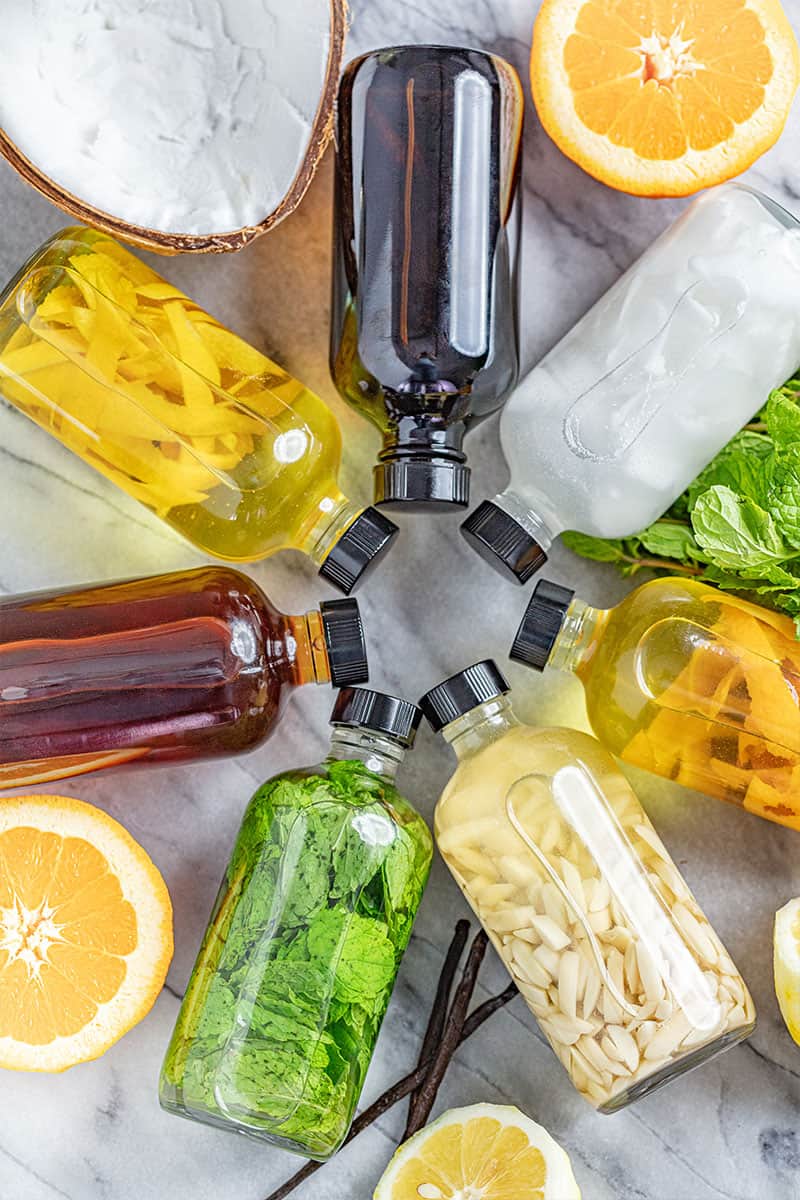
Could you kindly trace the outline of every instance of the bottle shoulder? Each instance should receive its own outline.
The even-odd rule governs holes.
[[[313,813],[314,820],[326,817],[354,826],[365,841],[391,843],[397,829],[403,829],[421,848],[431,844],[430,832],[423,818],[392,782],[378,775],[359,760],[326,760],[320,763],[283,772],[262,784],[250,801],[243,825],[251,824],[254,835],[269,836],[269,825],[277,818],[289,823],[304,813]]]
[[[519,725],[465,759],[458,766],[445,789],[437,807],[437,823],[445,816],[449,808],[469,807],[477,814],[504,806],[507,793],[514,783],[528,775],[551,777],[566,767],[583,765],[592,770],[601,769],[605,773],[615,768],[612,760],[591,734],[567,727],[539,727]]]

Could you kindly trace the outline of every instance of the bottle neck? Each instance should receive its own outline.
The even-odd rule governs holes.
[[[337,542],[364,510],[363,506],[350,501],[332,481],[311,506],[306,520],[300,530],[296,540],[297,547],[306,553],[319,567],[324,562]]]
[[[554,513],[547,513],[542,504],[537,512],[514,491],[508,489],[492,498],[492,502],[515,520],[544,551],[548,551],[554,539],[564,530],[564,526]]]
[[[601,637],[608,615],[607,611],[594,608],[576,597],[571,603],[565,615],[561,629],[550,653],[547,666],[557,670],[574,673],[580,677],[586,669],[591,661]]]
[[[309,683],[326,684],[330,682],[331,672],[321,613],[317,610],[311,610],[305,614],[285,617],[282,633],[283,651],[291,672],[293,684],[300,685]]]
[[[328,760],[357,760],[363,762],[367,769],[389,782],[393,782],[398,768],[404,760],[406,749],[393,739],[367,729],[344,726],[335,726],[332,734]]]
[[[450,744],[459,760],[469,757],[521,724],[514,713],[509,696],[499,696],[477,706],[443,728],[441,732],[446,741]]]

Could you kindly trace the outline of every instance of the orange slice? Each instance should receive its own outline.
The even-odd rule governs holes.
[[[125,750],[90,753],[57,757],[39,761],[31,760],[0,766],[0,789],[52,782],[56,780],[88,773],[112,766],[119,766],[149,754],[149,748],[134,748]]]
[[[544,0],[534,27],[531,66],[533,97],[543,126],[562,151],[592,175],[615,188],[642,196],[685,196],[741,173],[777,140],[785,124],[800,75],[800,51],[779,0]]]
[[[172,909],[165,883],[146,853],[118,822],[89,804],[63,797],[34,795],[11,797],[0,802],[0,1067],[34,1071],[58,1071],[99,1056],[148,1013],[162,987],[173,952]]]

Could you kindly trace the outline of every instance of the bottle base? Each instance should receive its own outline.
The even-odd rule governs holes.
[[[158,1100],[163,1112],[230,1133],[244,1136],[251,1140],[278,1148],[302,1157],[319,1162],[326,1162],[336,1153],[343,1143],[348,1131],[344,1131],[335,1145],[324,1150],[316,1149],[290,1138],[283,1137],[260,1128],[237,1123],[207,1109],[189,1107],[161,1094]]]
[[[677,1061],[669,1063],[651,1075],[634,1084],[629,1088],[614,1095],[605,1104],[598,1106],[597,1111],[603,1114],[611,1114],[642,1098],[682,1075],[702,1065],[714,1057],[748,1038],[755,1029],[755,1020],[749,1024],[727,1032]]]

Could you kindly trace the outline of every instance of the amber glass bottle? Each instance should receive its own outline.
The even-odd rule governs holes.
[[[357,601],[353,599],[330,601],[302,616],[281,614],[253,581],[233,569],[215,566],[124,582],[0,598],[0,788],[43,782],[106,767],[135,763],[161,763],[243,752],[256,746],[270,734],[287,690],[308,682],[342,685],[365,681],[369,673]]]

